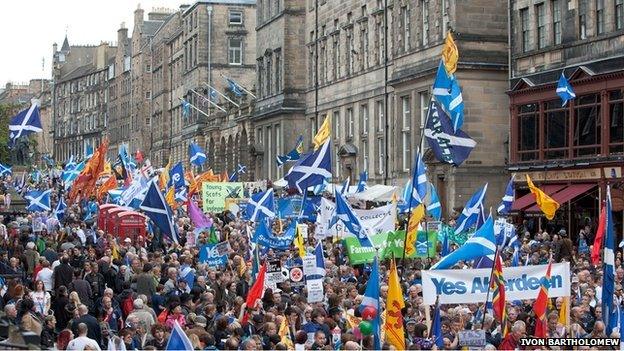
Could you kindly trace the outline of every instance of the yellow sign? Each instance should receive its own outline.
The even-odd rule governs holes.
[[[225,183],[219,182],[204,182],[202,185],[202,196],[203,208],[205,212],[221,212],[225,210],[226,200],[228,198],[243,198],[243,183],[237,182],[229,182]]]
[[[593,168],[589,169],[567,170],[536,171],[534,172],[521,172],[517,174],[515,179],[520,182],[525,181],[526,175],[529,175],[532,180],[540,182],[545,181],[558,181],[581,180],[596,180],[601,179],[602,172],[602,168]]]

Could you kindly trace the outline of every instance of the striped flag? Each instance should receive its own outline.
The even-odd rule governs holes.
[[[505,281],[503,275],[502,257],[497,254],[494,267],[492,274],[492,280],[490,286],[493,290],[492,297],[492,303],[495,316],[502,326],[503,337],[505,337],[508,331],[506,307],[505,290]]]
[[[548,266],[547,271],[545,277],[541,279],[541,283],[540,290],[533,306],[533,310],[536,316],[534,337],[539,338],[545,338],[547,335],[548,326],[547,321],[548,291],[550,285],[552,260],[551,260]]]

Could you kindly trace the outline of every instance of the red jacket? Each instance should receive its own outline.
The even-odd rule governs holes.
[[[509,332],[506,336],[501,343],[498,348],[500,350],[514,350],[519,347],[518,342],[514,337],[513,333]]]

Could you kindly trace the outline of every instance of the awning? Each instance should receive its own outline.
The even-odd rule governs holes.
[[[520,211],[530,206],[535,204],[535,197],[530,191],[529,193],[519,198],[514,200],[512,207],[512,211]],[[561,184],[547,184],[549,185],[537,186],[544,192],[551,196],[555,193],[565,188],[565,185]]]
[[[582,183],[580,184],[573,184],[568,186],[564,189],[550,196],[561,205],[571,200],[595,187],[597,187],[597,183]],[[536,204],[524,210],[526,212],[542,212]]]
[[[392,201],[392,195],[398,191],[398,187],[394,186],[390,186],[377,184],[370,187],[364,191],[359,193],[352,194],[348,194],[347,197],[366,201],[379,202],[387,202]]]

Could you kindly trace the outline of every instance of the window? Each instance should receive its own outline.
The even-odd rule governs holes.
[[[525,8],[520,10],[521,32],[522,51],[525,52],[529,51],[529,19],[528,8]]]
[[[229,14],[229,24],[232,25],[242,25],[243,23],[243,15],[241,11],[230,11]]]
[[[544,102],[544,120],[543,124],[544,132],[544,159],[556,159],[568,157],[567,146],[568,148],[568,107],[561,107],[561,101],[558,99]]]
[[[376,101],[376,113],[377,117],[376,122],[376,128],[377,132],[383,132],[385,123],[384,118],[384,108],[383,101],[379,100],[380,101]]]
[[[429,92],[425,91],[419,93],[420,106],[420,126],[419,135],[423,135],[423,131],[425,128],[425,123],[427,118],[429,105],[430,101]],[[426,138],[422,138],[420,141],[420,147],[422,153],[425,147]]]
[[[541,49],[546,46],[546,32],[545,9],[544,2],[535,6],[536,13],[537,17],[537,38],[538,48]]]
[[[257,82],[258,92],[260,97],[264,97],[265,96],[264,91],[264,59],[265,58],[261,57],[257,59]]]
[[[620,29],[624,28],[624,0],[616,0],[615,3],[615,13],[616,29],[620,30]]]
[[[385,158],[384,151],[384,139],[382,138],[378,138],[377,141],[377,169],[377,173],[379,174],[383,174],[384,172],[384,156]]]
[[[369,159],[368,141],[364,138],[361,143],[361,147],[362,161],[362,170],[364,171],[368,171]]]
[[[596,0],[596,30],[598,35],[603,34],[605,30],[604,25],[605,27],[605,17],[604,4],[604,0]]]
[[[341,129],[340,120],[340,112],[341,111],[337,110],[333,112],[332,119],[333,126],[332,131],[333,129],[334,138],[339,141],[341,134],[341,132],[340,127]]]
[[[355,50],[354,51],[353,41],[352,28],[348,28],[346,32],[346,36],[345,45],[347,61],[346,68],[346,74],[349,75],[353,73],[354,71],[354,56],[353,54]]]
[[[145,94],[145,99],[149,100],[150,98],[151,100],[151,91],[146,91]]]
[[[361,134],[365,136],[368,135],[369,124],[368,109],[368,105],[363,103],[360,107],[360,126]]]
[[[587,5],[586,0],[579,0],[578,7],[579,34],[581,40],[582,39],[586,39],[587,37],[586,27],[587,23]]]
[[[537,159],[538,155],[538,141],[539,129],[538,121],[539,117],[537,104],[527,104],[519,107],[518,116],[518,128],[519,132],[518,147],[518,151],[521,161],[525,161]]]
[[[421,0],[420,4],[421,6],[422,11],[421,16],[422,16],[421,20],[422,22],[421,26],[422,30],[421,29],[422,35],[422,45],[424,46],[428,44],[429,32],[429,8],[428,10],[429,1],[427,0]]]
[[[411,121],[411,117],[410,100],[409,96],[401,97],[402,112],[401,115],[401,137],[402,159],[402,169],[407,172],[408,172],[410,168],[411,150],[411,135],[410,131]]]
[[[409,10],[406,5],[405,7],[401,7],[401,25],[403,29],[403,51],[405,52],[409,51],[410,45],[410,19]]]
[[[383,20],[382,20],[377,23],[376,30],[376,34],[377,44],[376,42],[377,54],[376,56],[377,60],[377,64],[381,64],[385,63],[384,58],[384,27]]]
[[[574,139],[573,147],[574,151],[573,157],[596,155],[600,153],[600,94],[591,94],[579,97],[575,100],[575,109],[573,137]]]
[[[552,14],[553,20],[552,18],[553,26],[553,41],[555,45],[561,44],[562,39],[561,6],[560,0],[552,0]]]
[[[228,60],[229,64],[236,65],[242,65],[242,47],[243,45],[242,38],[229,38],[228,49]]]
[[[151,67],[150,63],[146,63],[145,68],[145,72],[150,73],[151,71]]]
[[[624,92],[620,90],[609,92],[609,153],[624,153]]]
[[[333,38],[333,68],[333,79],[336,80],[339,78],[340,74],[340,52],[339,39],[339,35],[334,35]]]
[[[352,108],[348,108],[346,109],[347,129],[347,139],[350,140],[353,138],[354,132],[354,130],[353,109]]]
[[[269,96],[273,95],[273,91],[272,78],[273,80],[272,71],[272,59],[271,55],[267,55],[266,57],[265,55],[266,65],[266,92],[268,96]]]
[[[368,26],[366,23],[362,23],[360,33],[360,52],[362,69],[364,69],[368,68],[369,63],[368,62],[368,51],[369,47],[368,38],[368,32],[367,30]]]
[[[281,129],[279,124],[278,124],[276,125],[275,126],[275,142],[276,150],[275,155],[281,155],[282,153]],[[283,170],[283,167],[278,167],[276,172],[277,172],[276,176],[277,178],[281,178],[281,170]]]
[[[320,54],[321,62],[318,67],[319,67],[319,79],[321,83],[326,81],[327,77],[326,73],[327,71],[326,67],[327,61],[327,54],[326,49],[324,41],[321,45]]]
[[[281,83],[282,85],[281,77],[281,73],[282,69],[281,64],[281,51],[277,50],[279,51],[275,51],[275,93],[278,94],[281,92]]]

